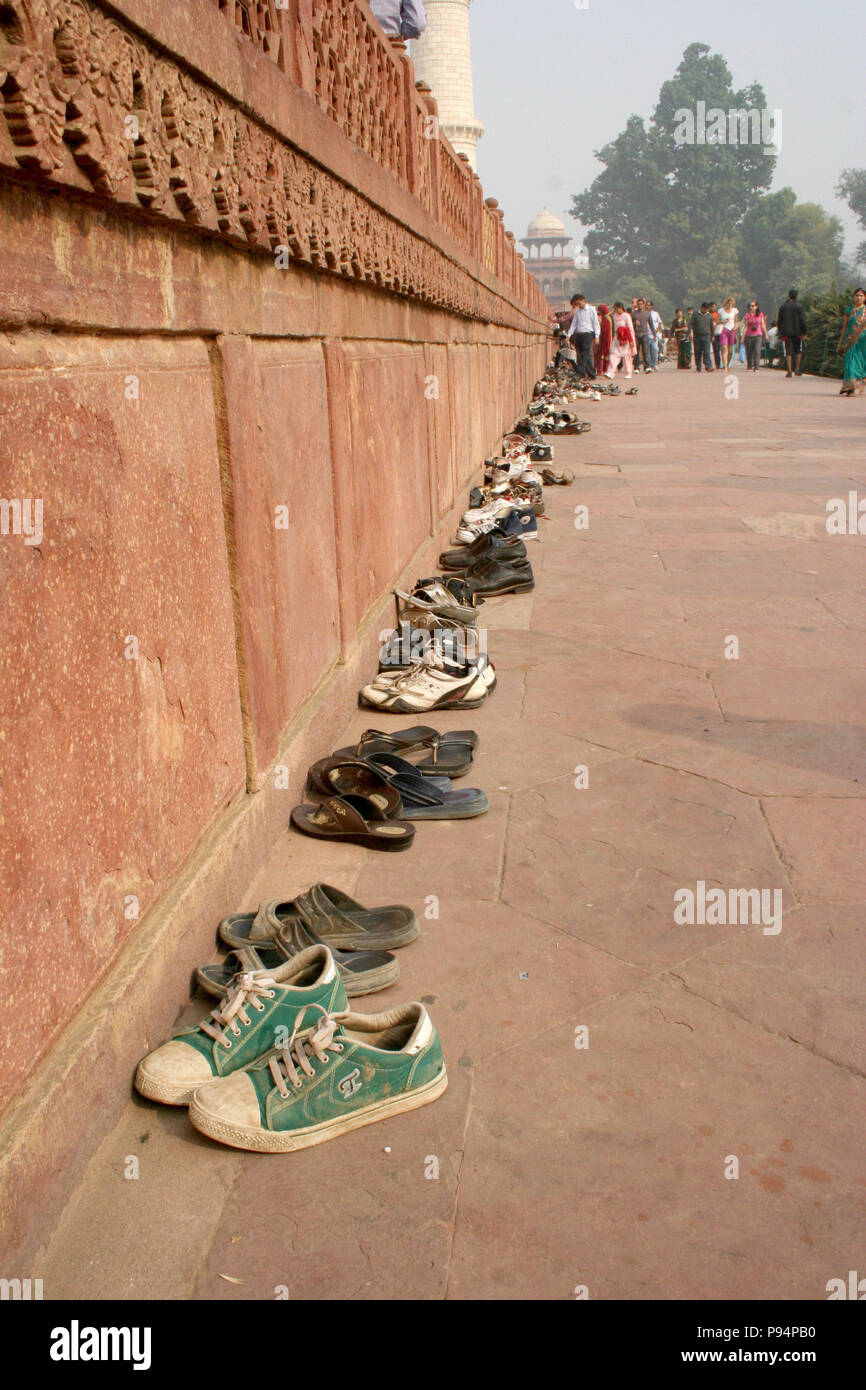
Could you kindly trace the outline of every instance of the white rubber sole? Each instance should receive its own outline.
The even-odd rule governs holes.
[[[185,1106],[189,1104],[197,1086],[206,1083],[198,1082],[191,1086],[184,1086],[158,1080],[149,1076],[141,1063],[136,1072],[134,1085],[139,1094],[150,1100],[173,1106]]]
[[[284,1133],[232,1124],[213,1116],[199,1107],[194,1096],[189,1107],[189,1119],[198,1130],[216,1141],[236,1148],[265,1153],[293,1152],[322,1143],[354,1130],[387,1118],[392,1115],[417,1109],[437,1099],[447,1089],[447,1074],[443,1066],[442,1072],[429,1083],[407,1094],[377,1102],[343,1118],[331,1120],[300,1132]]]

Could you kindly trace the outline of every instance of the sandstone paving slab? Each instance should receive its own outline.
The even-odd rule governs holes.
[[[498,730],[486,733],[472,770],[458,785],[471,781],[487,791],[503,791],[512,792],[565,776],[575,776],[577,768],[590,765],[598,766],[619,756],[616,750],[603,748],[579,738],[562,733],[558,728],[539,724],[534,726],[531,739],[504,725],[498,737]]]
[[[840,671],[831,672],[826,668],[845,668],[853,681],[857,678],[852,668],[862,668],[866,662],[866,653],[851,641],[850,635],[842,629],[805,624],[800,627],[750,624],[747,630],[739,632],[740,650],[738,661],[731,661],[720,667],[726,678],[736,669],[750,672],[756,681],[763,680],[769,686],[782,684],[786,678],[780,672],[798,670],[808,672],[810,681],[820,677],[831,690],[832,700],[839,698],[837,687]],[[715,681],[718,652],[708,661]],[[762,707],[762,712],[772,713],[771,709]]]
[[[676,969],[676,977],[692,992],[859,1075],[866,1076],[866,1037],[862,980],[866,946],[866,909],[862,907],[799,908],[783,918],[782,930],[776,937],[747,932],[695,955]]]
[[[726,718],[730,715],[743,719],[796,720],[815,724],[848,725],[855,729],[863,729],[863,713],[866,708],[866,672],[836,667],[831,671],[824,669],[818,651],[814,666],[799,666],[793,661],[784,661],[775,666],[765,663],[764,653],[758,650],[750,661],[750,648],[741,644],[739,658],[713,668],[711,677],[719,703]]]
[[[676,891],[703,883],[728,890],[739,888],[780,890],[783,910],[794,900],[757,802],[728,787],[634,759],[623,759],[589,770],[589,786],[577,790],[572,779],[562,779],[515,795],[509,824],[502,899],[624,959],[642,964],[679,960],[731,929],[726,925],[680,925],[674,919]],[[631,808],[640,806],[640,826],[635,825]]]
[[[866,902],[866,857],[862,851],[866,834],[866,802],[859,798],[837,798],[815,797],[810,800],[770,797],[764,801],[765,814],[798,895],[804,903],[856,904]]]
[[[733,625],[715,617],[704,622],[699,620],[681,621],[655,620],[641,631],[632,631],[624,619],[615,629],[607,625],[586,623],[582,646],[588,643],[594,628],[598,628],[592,645],[600,656],[609,648],[688,665],[715,675],[716,670],[759,668],[766,671],[765,680],[778,684],[780,671],[785,668],[799,667],[822,671],[826,682],[832,685],[834,677],[829,668],[861,668],[866,662],[866,653],[854,644],[846,630],[828,623],[826,614],[816,607],[817,624],[779,626],[765,621],[757,625],[741,607],[734,616],[742,620]],[[738,638],[740,656],[736,659],[725,658],[727,639],[732,635]],[[497,650],[501,640],[497,633]]]
[[[846,591],[840,592],[824,593],[820,600],[821,605],[840,623],[849,628],[866,628],[866,601],[861,593]]]
[[[636,986],[646,974],[645,968],[631,964],[583,942],[534,916],[535,905],[530,898],[518,908],[473,898],[460,885],[442,881],[436,906],[439,916],[430,920],[419,902],[420,937],[412,946],[397,953],[401,968],[400,978],[389,990],[357,1000],[357,1007],[364,1012],[388,1008],[404,1000],[421,999],[428,1005],[441,1036],[448,1064],[476,1065],[514,1043],[529,1040],[550,1026],[552,1020],[572,1018],[584,1006]]]
[[[610,649],[602,669],[594,654],[579,647],[572,662],[554,684],[544,668],[526,674],[526,699],[537,720],[588,741],[630,752],[650,746],[653,741],[671,732],[689,730],[720,715],[708,679],[700,672],[672,662]]]
[[[327,1144],[291,1154],[243,1154],[240,1172],[220,1225],[215,1232],[194,1292],[197,1299],[228,1301],[276,1300],[312,1301],[440,1299],[444,1296],[467,1109],[470,1103],[473,1072],[454,1063],[449,1067],[449,1088],[436,1103],[343,1136]]]
[[[866,782],[862,771],[866,757],[866,731],[862,727],[789,719],[748,719],[731,716],[685,732],[674,732],[671,737],[655,742],[642,754],[647,760],[719,781],[754,796],[861,796]]]
[[[679,601],[686,621],[698,623],[729,624],[727,631],[735,633],[747,629],[753,624],[806,628],[845,625],[842,619],[830,610],[824,596],[792,595],[785,593],[750,595],[746,594],[728,595],[727,585],[719,584],[714,592],[685,588]],[[719,594],[718,589],[724,589],[724,597]]]
[[[582,1287],[592,1299],[824,1299],[827,1279],[854,1266],[866,1229],[866,1174],[859,1135],[866,1085],[863,1079],[668,983],[652,982],[587,1011],[578,1025],[588,1027],[588,1047],[579,1050],[571,1024],[555,1026],[529,1048],[514,1046],[478,1069],[467,1138],[448,1292],[451,1298],[571,1300]],[[739,1178],[725,1178],[732,1157],[739,1162]]]
[[[815,567],[812,574],[786,566],[771,556],[752,553],[707,550],[700,552],[685,550],[674,553],[662,546],[660,552],[668,575],[691,587],[703,586],[722,591],[730,596],[743,598],[780,596],[808,598],[815,593]]]
[[[662,516],[654,515],[643,521],[649,536],[675,534],[678,541],[685,533],[690,535],[694,534],[711,535],[718,538],[724,535],[746,536],[748,528],[744,520],[736,516],[728,515],[709,514],[704,516],[690,517],[685,526],[680,515]]]
[[[646,595],[635,588],[617,587],[593,594],[578,605],[564,593],[562,597],[552,597],[548,594],[540,595],[533,613],[533,629],[565,636],[576,636],[593,629],[626,639],[638,632],[650,630],[660,621],[678,622],[683,620],[682,601],[679,597],[662,593]],[[825,616],[825,621],[832,622],[832,618]]]
[[[500,847],[509,812],[508,795],[488,788],[489,810],[484,816],[468,821],[417,822],[416,840],[408,851],[397,853],[366,852],[366,857],[356,880],[357,897],[366,904],[410,902],[439,892],[444,880],[471,886],[473,896],[484,899],[496,899],[500,875]]]

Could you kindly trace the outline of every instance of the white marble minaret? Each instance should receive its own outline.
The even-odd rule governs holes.
[[[474,171],[476,164],[476,144],[484,132],[483,124],[475,117],[469,20],[469,0],[425,0],[427,27],[421,38],[412,42],[410,48],[417,80],[427,82],[437,102],[441,127],[456,151],[467,155]]]

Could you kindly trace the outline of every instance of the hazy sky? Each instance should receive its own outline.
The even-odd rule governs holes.
[[[601,168],[592,153],[619,134],[631,112],[649,119],[663,81],[672,76],[687,45],[703,41],[726,58],[736,89],[758,80],[764,86],[768,108],[782,110],[782,143],[773,189],[791,185],[800,201],[815,201],[844,222],[847,252],[866,236],[833,190],[842,168],[866,166],[866,95],[861,56],[866,8],[861,0],[652,0],[588,0],[588,8],[578,9],[573,0],[472,0],[471,17],[476,113],[487,129],[478,147],[478,169],[487,196],[496,196],[505,213],[506,225],[520,239],[529,220],[546,204],[563,219],[568,230],[580,230],[568,214],[572,194],[589,185]]]

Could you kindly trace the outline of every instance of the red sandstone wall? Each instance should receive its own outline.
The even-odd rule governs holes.
[[[260,33],[261,6],[154,0],[99,5],[61,0],[14,0],[3,7],[0,66],[7,73],[0,124],[0,498],[42,500],[42,538],[0,534],[3,612],[0,663],[0,906],[4,1015],[0,1030],[0,1103],[15,1095],[225,810],[257,789],[308,694],[353,651],[358,626],[452,506],[501,429],[513,419],[546,357],[546,309],[476,180],[445,143],[418,134],[431,103],[411,82],[411,65],[381,39],[362,0],[297,0]],[[137,115],[138,139],[123,133],[128,114]],[[287,268],[275,268],[277,247],[289,247]],[[278,507],[288,506],[288,529],[274,525]]]

